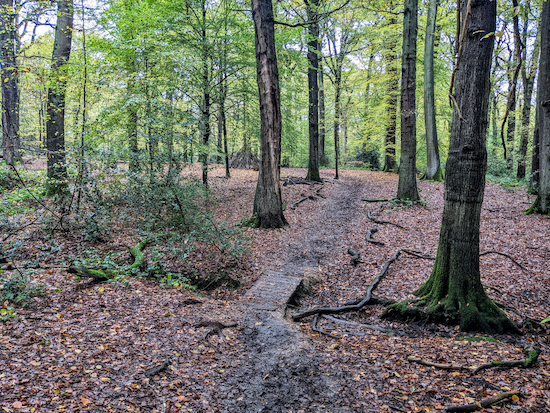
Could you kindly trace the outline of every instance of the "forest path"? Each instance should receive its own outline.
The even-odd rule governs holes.
[[[353,412],[358,411],[345,405],[355,397],[341,393],[342,388],[336,378],[330,375],[331,367],[327,365],[324,354],[317,353],[311,342],[296,325],[284,319],[284,306],[277,311],[267,306],[251,305],[244,310],[242,322],[245,350],[238,369],[230,375],[222,391],[227,394],[225,412]],[[340,244],[355,215],[359,212],[361,183],[359,179],[345,178],[326,184],[326,199],[318,201],[315,216],[304,217],[305,227],[287,230],[293,231],[286,248],[282,247],[282,253],[262,265],[267,269],[276,268],[279,274],[302,277],[310,271],[316,271],[320,262],[334,254],[335,246]]]

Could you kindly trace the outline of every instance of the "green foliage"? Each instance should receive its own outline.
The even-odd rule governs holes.
[[[456,337],[455,340],[458,341],[478,342],[486,341],[489,342],[498,343],[500,342],[492,337],[476,336],[466,336],[464,337]]]
[[[44,293],[42,284],[31,284],[29,274],[17,273],[8,278],[0,278],[1,287],[0,290],[0,301],[7,301],[17,305],[27,305],[33,297],[41,296]]]
[[[4,322],[16,319],[17,315],[16,310],[12,307],[7,307],[5,308],[1,308],[0,311],[0,322]]]

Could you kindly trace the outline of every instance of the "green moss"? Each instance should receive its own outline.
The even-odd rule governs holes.
[[[541,203],[540,196],[537,196],[536,200],[534,202],[525,212],[526,215],[529,215],[535,213],[539,213],[541,210]]]
[[[254,213],[250,218],[246,219],[243,219],[237,224],[242,227],[258,228],[259,226],[259,221],[258,217],[256,213]]]
[[[459,337],[455,338],[456,341],[460,341],[477,342],[488,341],[486,342],[500,343],[495,339],[491,337],[477,336],[465,336],[463,337]]]

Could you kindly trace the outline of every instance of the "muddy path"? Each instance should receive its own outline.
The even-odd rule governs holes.
[[[283,317],[283,311],[261,310],[249,308],[243,311],[241,325],[245,351],[239,362],[240,366],[229,377],[221,391],[225,395],[225,412],[356,412],[369,411],[356,403],[361,398],[349,393],[343,381],[351,379],[332,367],[323,353],[317,352],[311,342],[296,325]],[[335,246],[341,244],[349,225],[353,225],[354,217],[359,211],[361,185],[359,179],[345,178],[326,185],[327,198],[319,203],[316,216],[308,216],[303,222],[304,227],[295,230],[296,236],[289,237],[288,244],[280,249],[280,254],[264,264],[264,268],[274,268],[283,273],[299,275],[315,270],[319,264],[334,254]]]

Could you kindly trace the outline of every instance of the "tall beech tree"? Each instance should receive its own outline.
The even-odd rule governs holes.
[[[398,199],[417,201],[419,198],[416,180],[416,102],[415,98],[416,86],[416,50],[418,22],[417,20],[418,10],[418,0],[406,0],[404,7],[402,61],[401,104],[401,153],[399,171],[399,180],[397,194]]]
[[[438,4],[440,0],[430,0],[428,9],[425,39],[424,60],[424,103],[427,161],[425,178],[429,180],[439,181],[443,181],[443,175],[440,163],[439,149],[437,131],[435,104],[434,60],[434,51]]]
[[[492,0],[463,0],[461,4],[464,29],[457,65],[453,115],[445,187],[445,196],[443,216],[436,260],[430,278],[414,293],[421,298],[414,307],[408,302],[394,304],[386,309],[384,317],[414,316],[459,325],[462,330],[481,330],[489,333],[511,331],[517,332],[518,328],[486,294],[480,278],[479,254],[480,216],[485,184],[485,174],[487,166],[486,138],[491,65],[494,37],[486,34],[494,33],[496,24],[496,2]]]
[[[2,105],[2,146],[4,159],[8,165],[13,165],[20,157],[19,118],[19,102],[18,71],[16,57],[17,42],[16,27],[16,16],[13,0],[0,0],[0,52]]]
[[[386,121],[384,145],[384,161],[383,172],[397,172],[396,151],[396,132],[397,104],[399,89],[399,83],[398,74],[396,66],[397,58],[397,39],[392,34],[388,40],[386,51],[384,55],[385,69],[388,79],[386,99]],[[394,18],[390,18],[389,23],[390,27],[397,26],[397,20]]]
[[[282,122],[281,118],[279,78],[276,53],[273,8],[271,0],[251,0],[252,14],[255,30],[255,44],[257,71],[257,80],[259,95],[261,124],[260,143],[260,163],[258,180],[255,194],[253,214],[254,225],[260,228],[280,228],[288,225],[283,213],[280,179],[281,135]]]
[[[319,21],[318,14],[319,0],[305,0],[308,22],[308,51],[307,55],[308,61],[308,89],[309,99],[308,112],[309,134],[309,155],[308,170],[306,179],[313,181],[321,181],[319,173],[319,166],[320,162],[319,153],[319,87],[318,79],[319,63]]]
[[[550,215],[550,0],[546,0],[543,5],[540,28],[541,38],[541,51],[538,80],[539,96],[538,108],[540,112],[538,137],[539,139],[539,182],[538,195],[535,204],[535,208],[538,212]]]
[[[54,44],[49,79],[46,128],[48,157],[47,162],[48,192],[51,196],[65,191],[68,183],[67,178],[65,146],[65,109],[68,61],[70,57],[73,27],[73,0],[59,0],[58,5]]]

